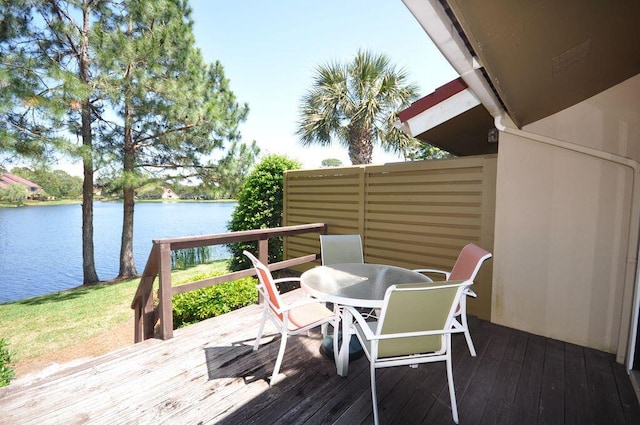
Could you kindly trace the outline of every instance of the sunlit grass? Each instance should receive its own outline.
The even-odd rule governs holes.
[[[14,361],[36,358],[48,352],[58,350],[76,345],[85,341],[131,319],[134,313],[130,306],[140,279],[136,278],[129,280],[84,287],[0,305],[0,339],[5,338]],[[223,260],[204,265],[200,265],[172,273],[172,283],[178,284],[192,281],[226,272],[227,261]]]

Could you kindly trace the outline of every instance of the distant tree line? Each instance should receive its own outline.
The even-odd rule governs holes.
[[[17,175],[41,186],[44,192],[45,199],[49,198],[62,199],[79,199],[82,195],[82,178],[76,176],[72,176],[63,170],[55,170],[51,171],[44,169],[35,170],[25,167],[14,167],[10,173]]]

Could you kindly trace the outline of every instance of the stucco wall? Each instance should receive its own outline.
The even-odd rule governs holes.
[[[630,232],[638,233],[632,198],[637,188],[637,169],[629,157],[639,159],[640,145],[640,79],[634,78],[604,93],[521,130],[507,129],[500,134],[497,179],[493,308],[492,320],[497,323],[538,334],[615,353],[622,359],[629,329],[632,288],[629,284]]]

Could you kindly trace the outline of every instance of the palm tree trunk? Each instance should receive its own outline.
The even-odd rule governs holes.
[[[349,157],[353,165],[369,164],[372,162],[373,144],[370,134],[366,129],[354,128],[349,130],[349,144],[348,151]]]

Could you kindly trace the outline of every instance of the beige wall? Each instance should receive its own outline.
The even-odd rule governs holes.
[[[627,157],[640,158],[640,79],[634,78],[600,95],[520,130],[507,127],[500,135],[497,177],[494,278],[492,320],[497,323],[538,334],[618,354],[618,362],[624,359],[630,321],[639,217],[635,192],[640,192],[637,163]]]

